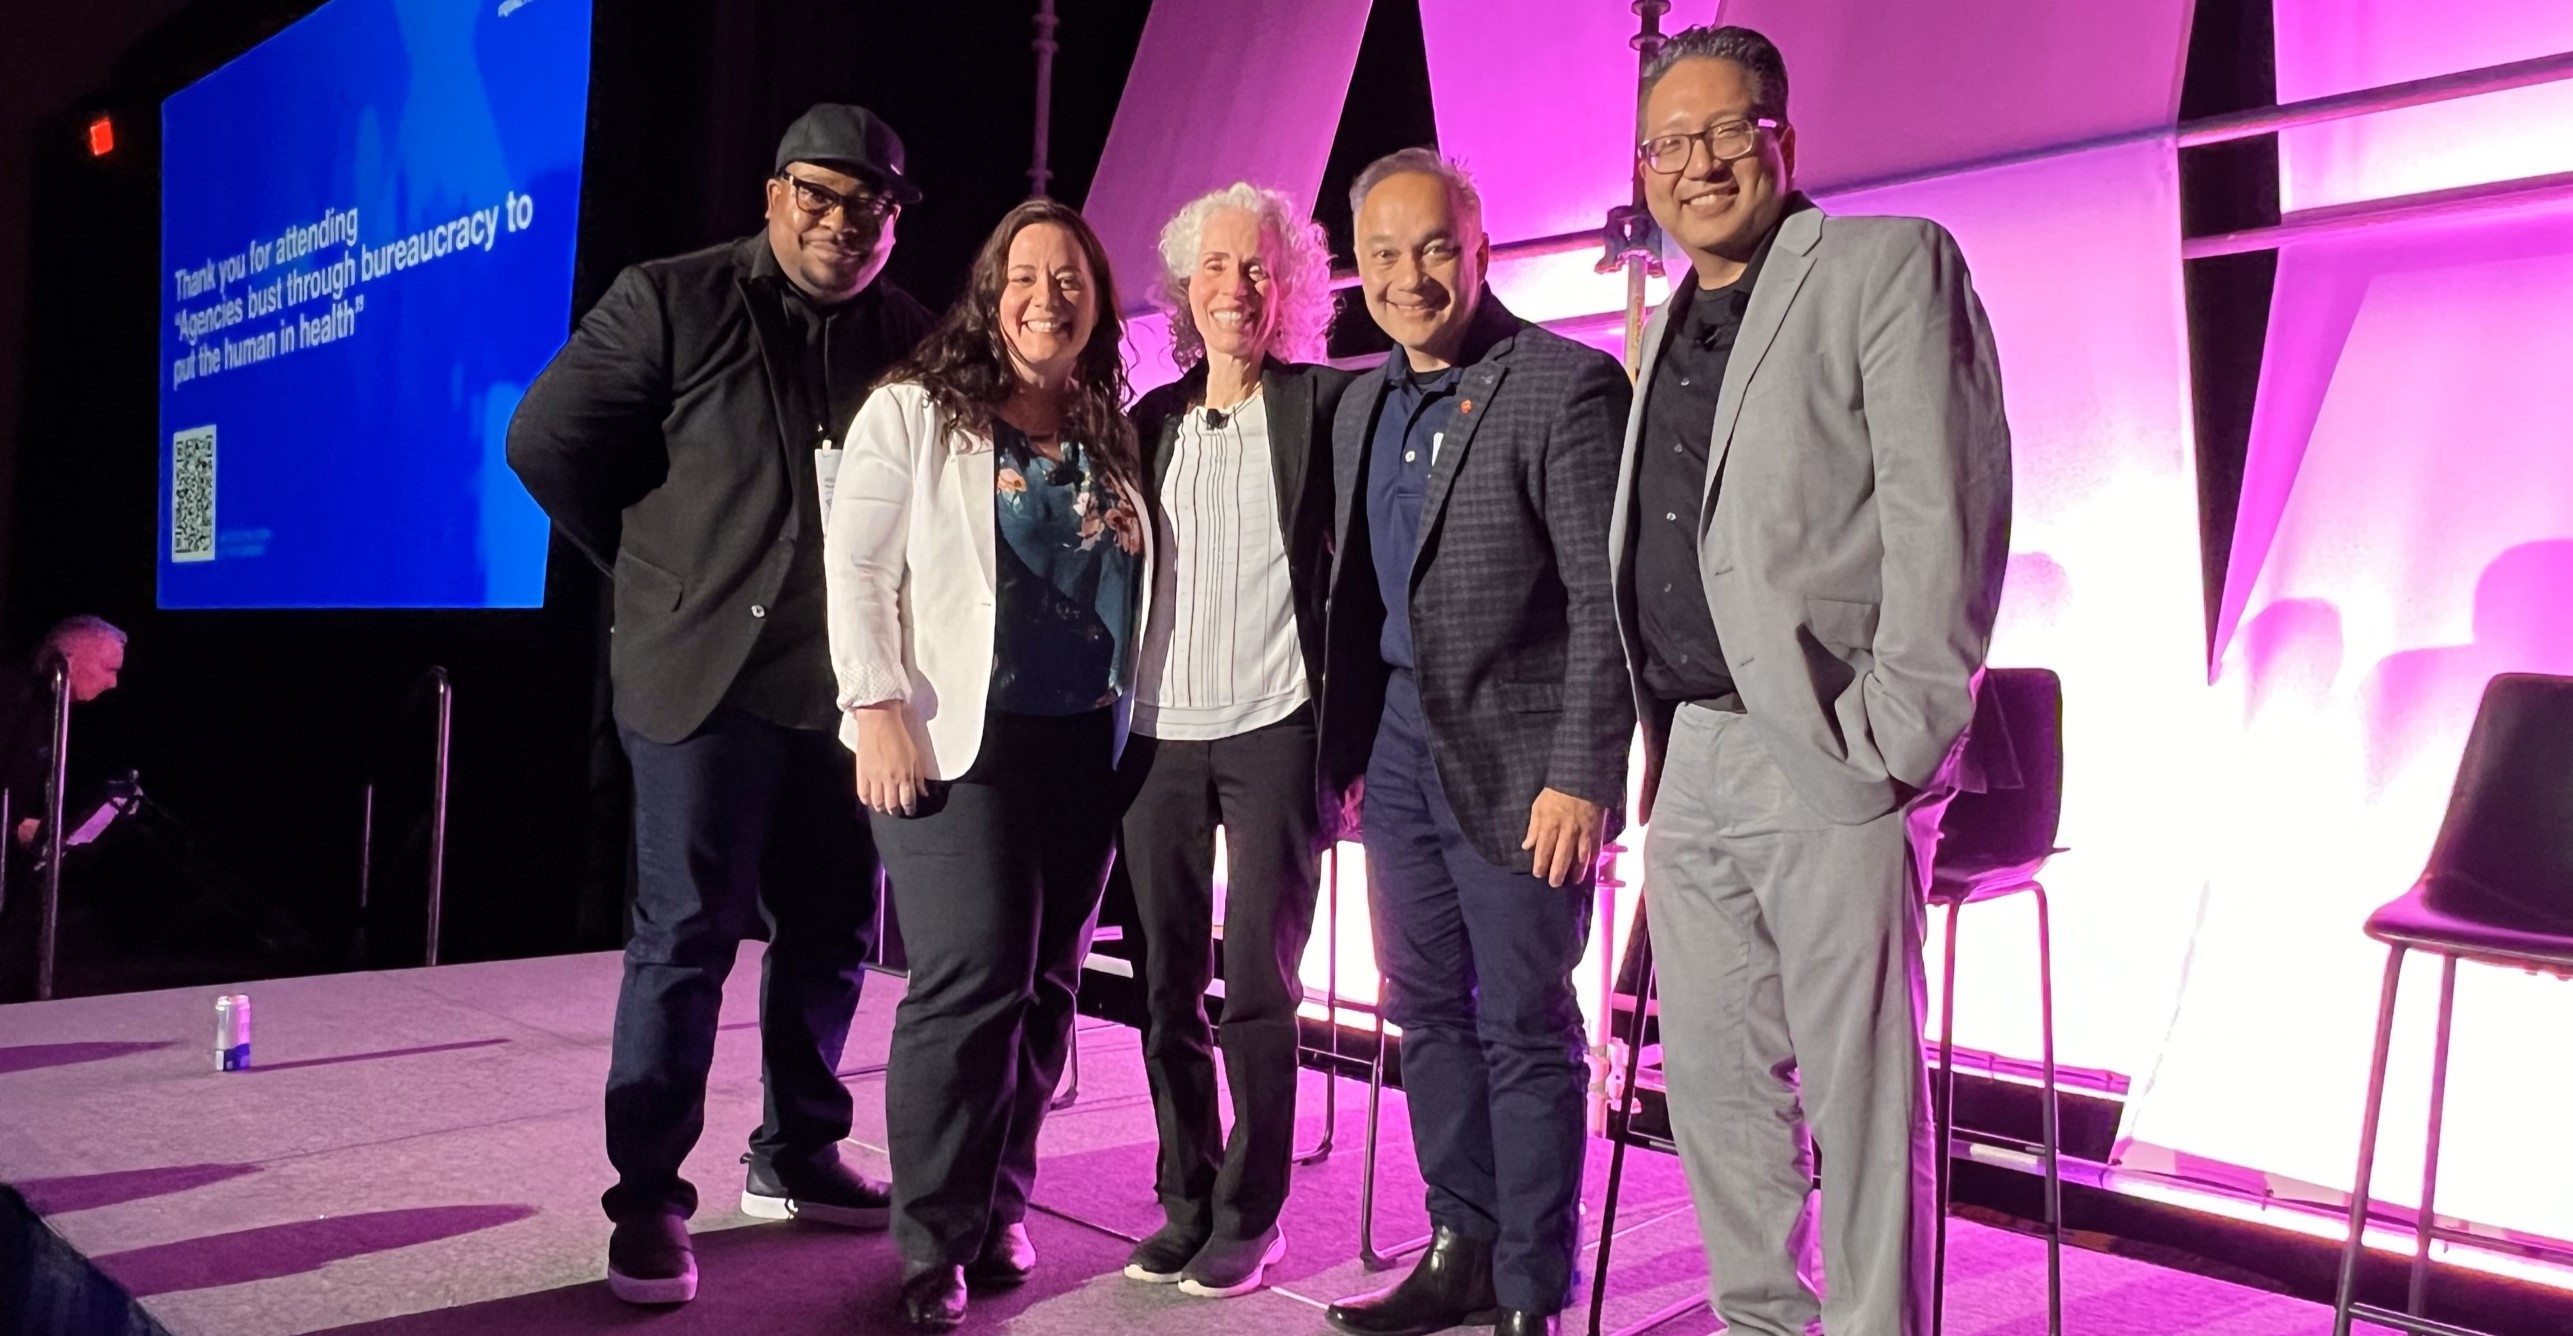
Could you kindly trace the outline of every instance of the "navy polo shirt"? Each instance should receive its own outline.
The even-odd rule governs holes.
[[[1403,348],[1393,349],[1387,367],[1388,388],[1380,404],[1371,438],[1365,502],[1373,557],[1385,613],[1380,642],[1381,659],[1391,668],[1410,672],[1415,666],[1409,611],[1409,578],[1419,545],[1423,504],[1439,441],[1453,419],[1463,369],[1455,365],[1435,373],[1414,373]]]

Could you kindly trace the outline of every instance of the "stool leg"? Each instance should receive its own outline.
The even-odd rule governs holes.
[[[1296,1155],[1294,1162],[1301,1166],[1317,1165],[1327,1160],[1335,1146],[1337,1127],[1337,1079],[1341,1045],[1338,1021],[1337,972],[1338,900],[1336,847],[1324,851],[1322,868],[1327,892],[1325,1009],[1330,1062],[1326,1069],[1326,1081],[1323,1130],[1316,1148]]]
[[[1625,1074],[1607,1130],[1612,1143],[1612,1157],[1604,1193],[1601,1225],[1588,1314],[1588,1336],[1602,1336],[1606,1284],[1614,1236],[1614,1224],[1622,1183],[1623,1164],[1629,1144],[1628,1132],[1636,1103],[1635,1086],[1644,1044],[1645,1020],[1656,992],[1649,940],[1643,950],[1645,966],[1642,989],[1637,998],[1630,1033]]]
[[[2396,1006],[2405,947],[2392,946],[2383,983],[2356,1169],[2351,1195],[2348,1226],[2337,1287],[2333,1336],[2350,1336],[2357,1271],[2364,1249],[2364,1230],[2369,1214],[2373,1159],[2378,1136]]]
[[[2449,1058],[2457,957],[2443,957],[2443,971],[2436,1032],[2422,1185],[2406,1312],[2415,1317],[2424,1316],[2431,1273],[2429,1260],[2444,1116],[2444,1092]]]
[[[1378,1271],[1388,1269],[1403,1256],[1426,1247],[1433,1236],[1429,1235],[1389,1249],[1379,1250],[1374,1242],[1373,1223],[1377,1159],[1380,1137],[1380,1115],[1386,1039],[1381,1009],[1375,1020],[1377,1048],[1371,1070],[1359,1213],[1360,1259],[1365,1270]]]
[[[1962,904],[1948,905],[1942,962],[1942,1009],[1940,1035],[1940,1093],[1934,1113],[1935,1238],[1934,1243],[1932,1336],[1939,1336],[1943,1329],[1944,1305],[1944,1277],[1947,1246],[1947,1218],[1951,1188],[1951,1157],[1955,1128],[1953,1049],[1953,1023],[1957,933]]]
[[[2041,1130],[2048,1260],[2048,1336],[2062,1336],[2062,1242],[2064,1226],[2061,1196],[2059,1107],[2052,986],[2050,908],[2043,885],[2032,885],[2037,914],[2041,994],[2041,1041],[2042,1047]]]

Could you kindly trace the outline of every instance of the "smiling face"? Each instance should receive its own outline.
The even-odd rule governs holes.
[[[1274,274],[1284,249],[1283,242],[1248,210],[1223,207],[1209,216],[1202,227],[1198,256],[1188,284],[1189,311],[1209,353],[1255,365],[1263,359],[1277,333],[1281,293]]]
[[[1643,127],[1645,141],[1672,136],[1697,136],[1678,171],[1657,170],[1649,163],[1639,168],[1653,219],[1691,256],[1701,281],[1719,285],[1733,280],[1783,213],[1792,182],[1795,140],[1792,127],[1754,128],[1747,153],[1720,162],[1707,141],[1756,120],[1756,84],[1744,66],[1720,57],[1681,60],[1665,72],[1646,100]]]
[[[826,303],[854,297],[878,276],[890,256],[899,206],[869,181],[811,163],[793,162],[767,184],[767,236],[780,267],[801,290]]]
[[[1480,298],[1489,254],[1478,221],[1462,216],[1445,181],[1426,171],[1405,171],[1384,178],[1367,193],[1355,223],[1361,283],[1369,313],[1389,337],[1407,350],[1416,369],[1429,370],[1455,362]]]
[[[1020,374],[1035,383],[1052,385],[1068,377],[1098,322],[1097,286],[1086,254],[1071,230],[1055,222],[1038,222],[1021,229],[1010,242],[998,308],[998,325]]]

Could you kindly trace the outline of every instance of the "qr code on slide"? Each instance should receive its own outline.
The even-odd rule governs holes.
[[[171,475],[170,558],[175,563],[211,561],[216,557],[216,426],[209,425],[179,432],[173,435]]]

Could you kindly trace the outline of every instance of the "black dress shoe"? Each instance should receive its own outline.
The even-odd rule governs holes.
[[[835,1160],[788,1170],[756,1155],[745,1157],[748,1167],[740,1206],[744,1214],[761,1219],[797,1219],[854,1229],[881,1230],[890,1224],[890,1188]]]
[[[1501,1317],[1491,1278],[1492,1241],[1467,1238],[1444,1226],[1435,1227],[1431,1244],[1409,1275],[1392,1287],[1343,1300],[1326,1309],[1326,1322],[1349,1336],[1425,1336],[1454,1326],[1489,1326]]]
[[[1031,1278],[1037,1263],[1036,1251],[1022,1222],[993,1227],[980,1254],[963,1269],[969,1285],[990,1288],[1008,1288],[1023,1284]]]
[[[966,1312],[967,1292],[962,1269],[951,1265],[940,1265],[913,1272],[904,1278],[900,1293],[900,1304],[904,1318],[914,1329],[932,1331],[952,1330],[960,1325]]]
[[[1558,1336],[1558,1318],[1552,1314],[1539,1314],[1525,1310],[1510,1309],[1503,1312],[1495,1325],[1495,1336]]]

